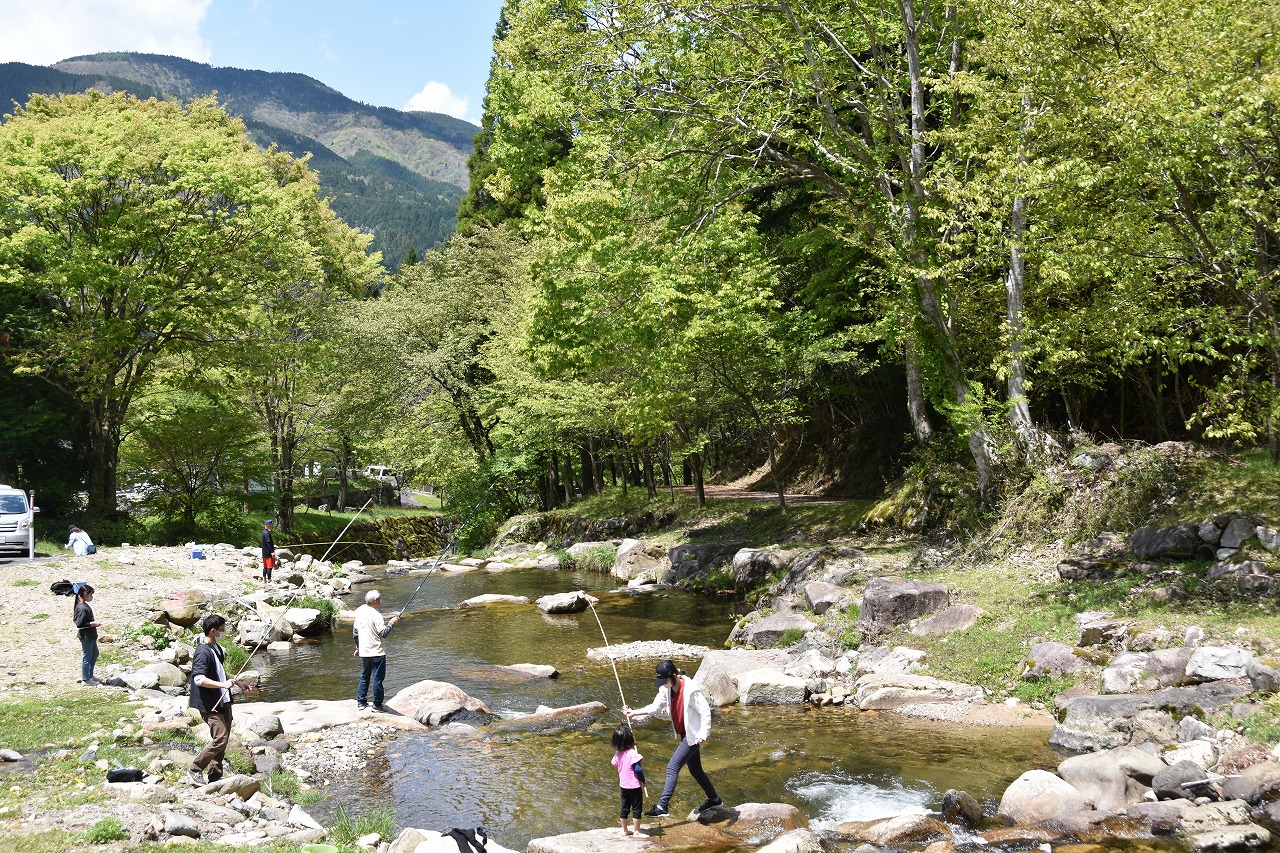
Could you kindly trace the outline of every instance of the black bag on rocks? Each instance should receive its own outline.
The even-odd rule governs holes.
[[[133,768],[118,768],[112,770],[107,773],[106,778],[106,782],[139,782],[143,780],[145,774],[141,769]]]

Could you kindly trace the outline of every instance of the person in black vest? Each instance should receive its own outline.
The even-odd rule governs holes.
[[[78,635],[82,645],[81,681],[86,685],[95,685],[99,683],[94,676],[94,668],[99,655],[97,627],[101,624],[95,617],[90,604],[93,599],[95,590],[90,584],[76,584],[76,599],[73,611],[73,621],[78,630]]]
[[[272,572],[275,565],[275,560],[274,556],[275,550],[272,534],[274,523],[273,519],[268,519],[264,522],[264,526],[261,536],[261,553],[263,564],[263,571],[262,578],[264,582],[270,582],[272,578]]]
[[[232,700],[231,689],[238,686],[246,693],[253,693],[253,687],[248,682],[228,677],[224,668],[225,652],[218,643],[218,639],[225,630],[226,619],[218,614],[210,614],[203,621],[204,642],[200,643],[194,655],[192,665],[189,705],[198,711],[208,726],[212,740],[195,759],[189,772],[189,779],[197,785],[206,784],[205,769],[208,768],[208,782],[216,781],[222,777],[222,763],[227,747],[232,726]]]

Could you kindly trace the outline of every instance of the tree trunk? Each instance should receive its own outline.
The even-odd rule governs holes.
[[[928,445],[934,438],[934,431],[928,416],[926,397],[924,387],[922,371],[915,345],[908,342],[904,355],[904,367],[906,375],[907,407],[915,439],[922,445]]]
[[[547,481],[548,485],[547,503],[549,508],[557,508],[561,505],[560,494],[559,463],[557,451],[553,447],[549,452]]]
[[[594,465],[590,439],[584,439],[578,448],[579,454],[580,467],[582,474],[582,496],[586,497],[594,492],[595,480],[593,469]]]
[[[652,455],[651,449],[647,447],[642,450],[642,467],[643,481],[645,486],[648,499],[652,500],[656,498],[656,485]]]
[[[700,453],[694,452],[688,456],[685,463],[690,473],[695,493],[696,503],[699,508],[705,507],[706,502],[705,489],[703,478],[703,461]]]
[[[90,413],[88,443],[89,480],[88,485],[88,513],[92,518],[105,519],[114,517],[117,513],[119,434],[119,427],[112,423],[107,408],[108,404],[104,401],[96,405]]]

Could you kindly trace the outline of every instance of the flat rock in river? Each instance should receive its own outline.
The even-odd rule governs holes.
[[[807,821],[801,812],[793,806],[773,803],[745,803],[733,808],[722,808],[709,811],[696,820],[680,818],[650,819],[643,825],[641,837],[624,836],[618,826],[530,840],[525,853],[605,853],[669,851],[751,851],[794,829],[807,827]]]
[[[249,727],[259,718],[271,715],[278,717],[285,733],[291,735],[324,729],[370,719],[369,714],[358,710],[354,700],[294,700],[296,701],[238,703],[233,707],[236,728]],[[425,731],[426,727],[410,717],[392,713],[376,714],[378,724],[393,726],[406,731]]]

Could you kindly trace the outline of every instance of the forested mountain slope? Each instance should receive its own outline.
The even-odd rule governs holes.
[[[82,91],[91,87],[106,91],[126,90],[139,96],[187,100],[214,92],[230,113],[242,116],[260,145],[275,144],[297,156],[310,152],[324,191],[333,197],[333,208],[346,222],[376,235],[373,248],[382,252],[388,266],[394,267],[413,249],[419,253],[441,242],[453,229],[456,209],[467,181],[466,166],[476,128],[469,123],[440,114],[403,111],[361,104],[305,75],[214,67],[174,57],[127,53],[106,53],[67,59],[48,68],[17,63],[0,64],[0,101],[8,112],[13,102],[25,103],[32,93],[55,94]]]

